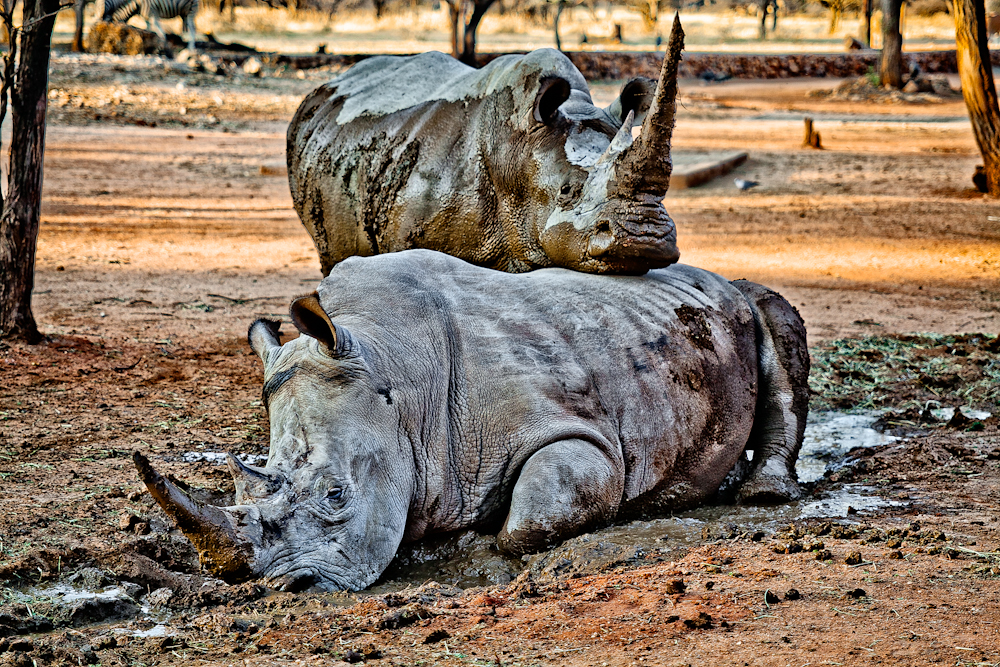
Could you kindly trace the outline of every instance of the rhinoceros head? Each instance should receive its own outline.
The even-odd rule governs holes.
[[[670,149],[676,106],[678,68],[684,37],[679,20],[675,18],[659,81],[636,79],[625,85],[620,96],[600,118],[589,118],[573,112],[585,109],[574,86],[557,76],[540,82],[531,119],[538,127],[537,135],[563,142],[567,164],[553,164],[544,140],[539,140],[537,165],[530,181],[540,192],[521,197],[527,200],[549,199],[550,207],[542,207],[548,217],[534,221],[541,250],[557,266],[593,273],[640,273],[672,264],[679,259],[675,227],[662,202],[669,186],[672,165]],[[643,118],[639,136],[633,141],[632,128],[636,118]],[[617,127],[608,126],[608,118],[618,123]]]
[[[396,437],[398,418],[392,411],[390,393],[371,376],[359,346],[346,329],[331,322],[314,294],[294,301],[291,318],[305,335],[280,346],[276,322],[256,320],[248,333],[252,348],[264,362],[265,382],[263,397],[269,414],[271,433],[268,463],[263,467],[248,466],[230,454],[227,462],[235,480],[235,506],[219,507],[198,503],[156,471],[141,454],[134,455],[138,470],[150,493],[198,549],[203,569],[232,583],[258,577],[276,588],[293,591],[312,586],[328,590],[359,590],[373,583],[393,558],[403,536],[413,479],[412,451]]]

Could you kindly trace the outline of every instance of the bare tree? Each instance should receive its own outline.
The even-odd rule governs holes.
[[[23,0],[22,24],[14,27],[14,11],[18,0],[3,0],[0,16],[10,35],[9,48],[3,59],[3,80],[0,89],[0,124],[6,116],[9,96],[12,126],[8,188],[5,199],[0,195],[0,321],[0,337],[17,338],[36,344],[42,340],[31,310],[31,295],[34,285],[34,266],[40,215],[49,58],[52,32],[57,12],[63,7],[58,0]]]
[[[883,4],[882,35],[882,47],[880,65],[880,78],[882,85],[889,86],[895,88],[901,88],[903,84],[902,35],[900,31],[900,24],[902,0],[882,0]]]
[[[979,188],[995,197],[1000,196],[1000,112],[987,42],[988,38],[984,0],[954,0],[954,12],[958,65],[963,96],[969,113],[972,129],[984,161],[981,171],[977,170],[974,180]]]
[[[452,55],[464,63],[472,66],[476,66],[476,34],[481,20],[490,7],[494,4],[495,0],[445,0],[448,5],[451,28]]]

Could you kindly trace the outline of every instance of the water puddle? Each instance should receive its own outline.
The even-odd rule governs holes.
[[[576,537],[553,549],[521,560],[509,558],[497,551],[493,536],[468,532],[426,539],[416,544],[402,546],[390,567],[370,592],[384,594],[431,581],[463,587],[506,584],[526,568],[537,574],[595,573],[621,562],[640,562],[652,555],[676,560],[704,540],[703,534],[713,535],[732,530],[770,532],[793,521],[814,518],[843,519],[856,512],[865,513],[905,503],[879,497],[870,487],[849,484],[796,502],[775,506],[705,506],[675,516],[614,526]],[[856,447],[872,447],[893,442],[899,439],[872,429],[876,413],[850,414],[834,412],[818,412],[809,415],[803,446],[796,467],[801,483],[813,482],[841,466],[847,453]]]
[[[228,453],[222,452],[192,452],[185,452],[180,456],[184,462],[190,463],[205,462],[217,465],[225,464]],[[267,455],[247,454],[236,454],[240,461],[246,464],[251,465],[261,466],[265,464],[267,459]]]
[[[872,447],[897,441],[897,437],[881,433],[871,428],[879,415],[872,412],[852,414],[829,411],[823,412],[811,412],[808,417],[803,443],[795,468],[801,483],[806,483],[818,480],[828,471],[832,471],[841,465],[845,456],[850,450],[860,447]]]

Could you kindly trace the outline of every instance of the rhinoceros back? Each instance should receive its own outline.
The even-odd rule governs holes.
[[[365,60],[308,95],[294,116],[287,133],[288,175],[294,206],[318,249],[324,274],[347,256],[366,256],[417,247],[433,248],[486,267],[525,271],[533,266],[511,266],[511,256],[531,256],[531,250],[509,248],[511,230],[502,229],[497,217],[496,193],[480,162],[492,141],[506,141],[530,115],[532,98],[525,98],[524,89],[545,76],[558,76],[570,82],[573,91],[563,110],[572,117],[612,119],[593,105],[583,76],[562,53],[547,48],[524,56],[502,56],[478,71],[436,51],[409,57],[380,56]],[[544,254],[532,259],[545,264]],[[482,112],[487,99],[490,113]]]
[[[525,274],[506,274],[479,268],[439,253],[417,250],[341,262],[319,287],[323,309],[365,343],[379,372],[407,375],[399,400],[412,402],[410,413],[424,413],[411,428],[422,433],[428,481],[450,512],[429,521],[439,528],[496,518],[523,462],[543,445],[570,438],[586,439],[623,464],[626,478],[621,514],[657,513],[694,505],[715,491],[741,454],[751,429],[756,397],[756,342],[752,310],[744,298],[721,276],[680,264],[639,277],[597,276],[550,268]]]

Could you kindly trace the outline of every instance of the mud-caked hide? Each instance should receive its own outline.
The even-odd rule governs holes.
[[[783,501],[798,496],[793,464],[802,438],[808,399],[808,352],[801,318],[785,300],[767,288],[678,264],[640,277],[591,275],[556,268],[515,275],[477,267],[438,252],[415,250],[341,261],[313,294],[294,301],[290,316],[302,335],[281,345],[277,323],[260,319],[250,327],[249,340],[264,367],[263,401],[271,424],[267,464],[257,468],[229,458],[237,495],[233,507],[198,505],[137,454],[139,472],[154,497],[198,548],[205,568],[231,582],[258,576],[276,587],[361,589],[373,583],[405,540],[468,528],[498,531],[499,547],[516,554],[534,551],[616,519],[660,516],[704,502],[726,487],[739,500]]]
[[[620,97],[606,109],[594,106],[584,77],[564,54],[551,48],[497,58],[478,71],[436,51],[410,57],[375,57],[363,61],[306,97],[287,132],[288,175],[295,208],[319,250],[324,275],[342,259],[419,248],[438,250],[481,266],[514,273],[555,266],[587,272],[639,274],[674,263],[679,258],[674,224],[663,205],[671,171],[670,141],[674,123],[677,69],[684,36],[676,19],[660,80],[637,78],[623,85]],[[633,141],[632,124],[643,123],[638,137]]]

